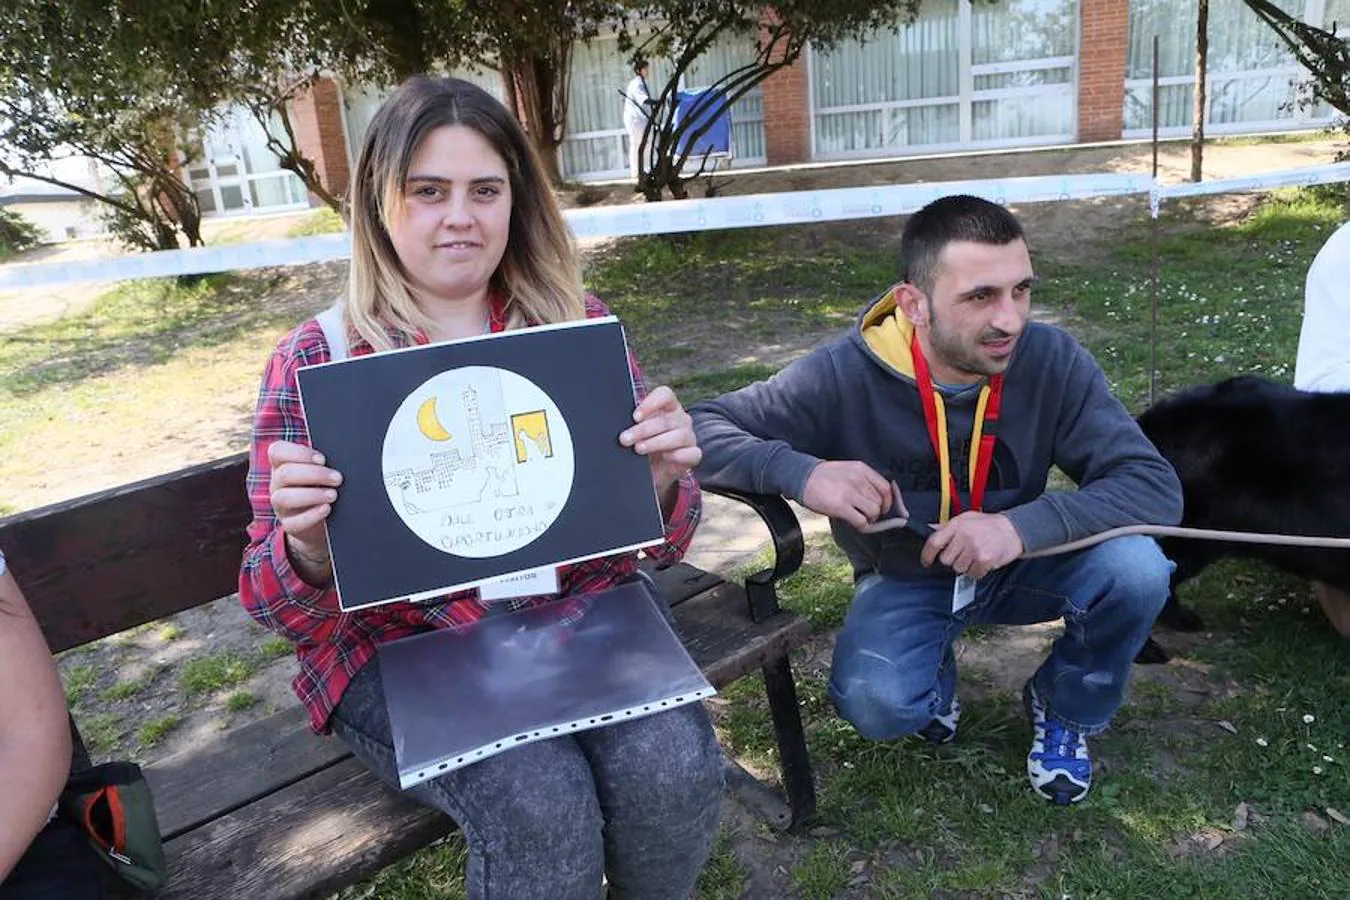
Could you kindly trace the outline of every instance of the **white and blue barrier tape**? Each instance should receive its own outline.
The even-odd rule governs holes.
[[[1101,173],[954,181],[772,193],[703,199],[569,209],[565,214],[577,238],[615,237],[863,219],[911,213],[939,197],[959,193],[975,194],[1005,205],[1148,194],[1152,213],[1156,217],[1162,201],[1184,197],[1257,191],[1350,181],[1350,163],[1339,163],[1195,183],[1158,184],[1148,175]],[[342,260],[350,257],[350,234],[340,234],[129,255],[56,263],[13,264],[0,266],[0,290],[79,282],[174,276]]]

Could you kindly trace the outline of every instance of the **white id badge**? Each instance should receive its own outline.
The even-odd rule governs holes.
[[[954,586],[953,595],[952,612],[955,613],[969,605],[975,600],[977,580],[963,574],[957,576]]]
[[[513,599],[518,597],[556,594],[559,590],[557,567],[547,566],[540,568],[524,571],[483,583],[478,587],[480,600],[487,602]]]

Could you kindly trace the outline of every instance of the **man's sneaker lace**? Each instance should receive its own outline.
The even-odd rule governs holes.
[[[939,744],[945,744],[951,742],[955,737],[961,713],[961,707],[958,699],[954,695],[947,712],[937,716],[921,729],[918,734],[930,743]]]
[[[1041,796],[1059,805],[1066,805],[1083,800],[1091,786],[1092,770],[1085,737],[1078,731],[1047,715],[1044,704],[1029,681],[1024,687],[1023,700],[1033,727],[1033,739],[1027,758],[1027,770],[1033,790]]]

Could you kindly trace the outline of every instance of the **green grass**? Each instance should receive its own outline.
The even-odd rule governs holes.
[[[259,702],[259,698],[255,695],[245,691],[231,693],[226,699],[225,704],[227,709],[231,712],[241,712],[253,707]]]
[[[313,212],[287,230],[287,237],[294,238],[342,232],[346,229],[346,225],[338,213],[326,206]]]
[[[1350,828],[1338,827],[1319,835],[1298,823],[1303,811],[1350,805],[1350,660],[1343,643],[1307,607],[1306,589],[1250,563],[1223,565],[1188,585],[1187,598],[1219,632],[1188,658],[1226,673],[1233,690],[1189,713],[1171,688],[1137,679],[1113,730],[1093,741],[1094,754],[1109,765],[1086,803],[1068,810],[1053,808],[1029,793],[1023,765],[1029,733],[1016,697],[1006,689],[965,694],[961,734],[956,744],[937,749],[913,739],[889,743],[869,742],[832,714],[825,694],[825,672],[799,672],[798,691],[820,788],[821,822],[840,836],[815,843],[792,874],[801,896],[829,897],[847,875],[838,849],[843,845],[864,853],[900,848],[904,864],[879,864],[872,871],[875,896],[1023,896],[1030,880],[1052,897],[1350,897]],[[781,588],[784,604],[819,622],[836,622],[848,605],[849,593],[838,550],[822,544],[811,562]],[[775,744],[760,684],[746,679],[722,694],[733,702],[721,724],[728,749],[761,765],[773,760]],[[1224,836],[1222,852],[1177,856],[1175,848],[1207,830]],[[1258,814],[1241,834],[1230,824],[1240,802]],[[1053,877],[1045,876],[1039,864],[1050,846],[1057,848]],[[1183,761],[1173,772],[1161,764],[1165,758]],[[1216,727],[1220,720],[1233,724],[1237,735]],[[1280,601],[1296,585],[1300,599]],[[984,681],[962,674],[962,685]]]
[[[7,500],[19,511],[156,473],[144,462],[163,441],[165,422],[171,420],[185,450],[184,462],[205,461],[205,454],[220,455],[244,447],[263,363],[280,335],[316,307],[331,302],[339,274],[332,265],[246,271],[209,276],[186,286],[170,278],[124,282],[98,296],[88,307],[55,320],[9,331],[0,343],[0,481],[13,487]],[[50,449],[61,448],[54,463]]]
[[[897,262],[892,252],[878,251],[873,241],[860,242],[841,229],[825,227],[815,229],[763,228],[620,239],[607,254],[591,262],[586,273],[587,285],[620,316],[641,360],[649,366],[662,366],[688,352],[687,340],[697,340],[701,346],[722,341],[741,349],[753,342],[775,342],[803,331],[843,327],[850,323],[864,301],[894,281]],[[709,319],[718,325],[709,330]]]
[[[431,848],[425,849],[381,871],[372,879],[334,894],[333,900],[449,900],[465,897],[464,874],[467,858],[467,846],[457,832]]]
[[[676,392],[685,407],[702,399],[711,398],[772,376],[777,371],[776,367],[758,363],[753,363],[713,372],[693,374],[677,378],[671,380],[670,385]]]
[[[168,623],[161,626],[156,632],[156,636],[161,642],[168,643],[177,640],[182,637],[185,632],[182,627],[174,623]]]
[[[720,831],[709,860],[700,876],[697,886],[698,900],[739,900],[747,886],[747,876],[744,869],[736,857],[726,832]]]
[[[250,308],[256,299],[257,276],[225,274],[204,276],[189,285],[170,278],[127,281],[106,292],[85,312],[23,329],[17,338],[0,342],[0,371],[7,372],[1,385],[17,398],[51,387],[65,387],[129,366],[150,365],[169,361],[189,342],[200,345],[226,343],[267,317]]]
[[[261,642],[258,648],[259,655],[266,660],[272,660],[295,654],[295,646],[292,642],[278,635],[268,637]]]
[[[253,674],[257,667],[256,660],[236,653],[223,652],[196,657],[189,660],[183,665],[179,678],[182,689],[190,696],[218,691],[239,684]]]
[[[1166,219],[1160,245],[1162,264],[1158,300],[1157,358],[1160,390],[1219,379],[1232,374],[1253,373],[1289,383],[1301,321],[1304,281],[1309,263],[1333,227],[1343,220],[1344,212],[1332,201],[1312,191],[1286,191],[1259,207],[1256,213],[1236,227],[1217,229]],[[1142,223],[1140,238],[1114,247],[1107,265],[1082,266],[1052,261],[1036,262],[1044,281],[1036,289],[1034,303],[1060,312],[1101,363],[1115,392],[1136,412],[1147,403],[1152,307],[1151,248]]]
[[[169,713],[162,717],[145,723],[137,730],[137,739],[142,746],[147,748],[155,745],[165,736],[179,726],[183,720],[178,713]]]
[[[96,713],[76,716],[76,723],[87,750],[92,756],[108,755],[118,746],[127,729],[120,719],[113,713]]]
[[[139,693],[146,686],[146,682],[137,680],[119,682],[101,692],[99,696],[100,700],[116,702],[130,699]]]
[[[794,884],[804,900],[831,900],[848,885],[850,869],[847,857],[847,845],[838,841],[822,841],[814,846],[804,860],[792,868],[791,875]]]
[[[94,665],[86,663],[67,666],[62,674],[67,705],[74,705],[88,692],[97,681],[98,673]]]

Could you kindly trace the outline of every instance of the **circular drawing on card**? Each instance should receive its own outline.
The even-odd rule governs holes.
[[[535,383],[509,370],[483,366],[469,366],[437,374],[413,390],[396,410],[384,438],[382,461],[384,482],[393,509],[410,530],[429,545],[452,555],[475,558],[495,557],[523,548],[549,529],[561,513],[572,490],[575,467],[571,434],[556,403]]]

